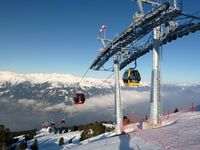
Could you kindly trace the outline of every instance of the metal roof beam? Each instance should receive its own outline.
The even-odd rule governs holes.
[[[182,38],[180,37],[190,34],[188,33],[193,33],[199,30],[200,30],[200,22],[198,23],[189,23],[181,25],[179,25],[176,29],[175,27],[174,31],[170,32],[165,36],[161,38],[160,42],[160,46],[161,46],[167,43],[168,42],[170,42],[177,39],[178,38]],[[151,42],[147,43],[149,44],[144,44],[147,46],[141,46],[144,48],[137,48],[140,49],[132,54],[120,64],[120,70],[127,66],[130,63],[134,61],[140,57],[151,51],[153,47],[153,43]]]
[[[97,70],[99,70],[109,59],[111,57],[116,53],[126,46],[134,41],[135,42],[142,38],[143,37],[147,34],[152,31],[152,29],[164,23],[172,20],[177,17],[180,13],[179,14],[179,10],[172,8],[168,9],[167,4],[163,5],[157,9],[147,14],[139,20],[137,22],[133,22],[128,28],[127,30],[123,32],[117,37],[109,44],[105,47],[104,51],[99,54],[94,61],[90,67],[90,69]]]

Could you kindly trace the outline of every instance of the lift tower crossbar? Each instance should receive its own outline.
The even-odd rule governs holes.
[[[176,40],[183,37],[183,36],[187,36],[188,34],[193,33],[199,30],[200,30],[200,22],[198,23],[193,23],[189,22],[191,23],[187,23],[179,25],[172,31],[165,35],[160,37],[160,46],[162,46],[168,43]],[[150,41],[147,43],[143,44],[136,48],[134,48],[138,50],[131,54],[130,54],[128,58],[123,60],[120,64],[120,70],[121,70],[127,66],[127,65],[141,57],[146,54],[150,52],[153,48],[153,43],[154,42]]]
[[[169,3],[165,3],[153,11],[150,12],[145,15],[140,19],[135,22],[134,22],[123,32],[118,36],[104,48],[104,50],[98,54],[98,55],[89,68],[95,70],[99,70],[114,54],[120,51],[128,45],[139,40],[143,37],[150,32],[156,27],[163,23],[168,22],[179,16],[180,12],[178,9],[171,8],[171,6],[169,9]]]

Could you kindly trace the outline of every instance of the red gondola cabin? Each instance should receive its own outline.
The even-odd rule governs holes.
[[[80,93],[76,93],[74,97],[74,104],[84,104],[85,100],[85,94],[83,93],[78,92]]]

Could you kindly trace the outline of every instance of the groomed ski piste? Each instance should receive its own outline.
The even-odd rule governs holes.
[[[120,135],[115,135],[112,133],[105,133],[98,136],[87,139],[83,141],[79,141],[81,132],[78,131],[74,132],[70,132],[62,134],[47,133],[46,129],[41,129],[35,137],[37,139],[40,150],[56,150],[60,149],[65,150],[69,149],[80,150],[112,150],[110,149],[117,150],[200,150],[200,111],[190,112],[192,111],[181,111],[181,112],[170,114],[169,118],[163,126],[158,128],[141,130],[139,129],[135,131],[127,133]],[[64,145],[59,146],[58,142],[61,137],[65,138],[64,139]],[[29,141],[28,142],[29,147],[33,140]],[[69,145],[69,139],[73,139],[71,143]]]

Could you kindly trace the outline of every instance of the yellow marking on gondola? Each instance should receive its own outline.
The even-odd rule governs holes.
[[[132,81],[128,80],[128,86],[137,86],[135,87],[139,86],[139,83],[135,82],[130,82]]]
[[[125,86],[131,86],[136,87],[140,86],[140,84],[135,82],[132,82],[128,80],[128,83],[124,83]]]
[[[132,70],[128,69],[128,78],[130,78],[131,71]]]

